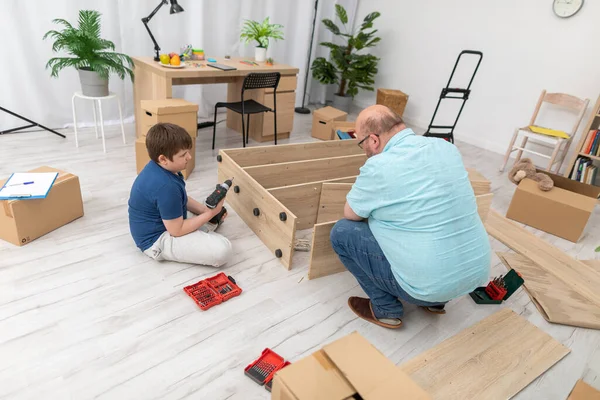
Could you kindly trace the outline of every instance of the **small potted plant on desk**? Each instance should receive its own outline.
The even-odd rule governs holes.
[[[274,61],[273,58],[270,57],[266,59],[266,65],[268,66],[272,66],[274,65]]]
[[[255,49],[255,61],[260,62],[264,62],[266,58],[266,55],[269,44],[269,39],[280,40],[284,39],[282,30],[283,26],[279,24],[270,24],[269,17],[266,17],[262,23],[250,20],[246,20],[242,28],[240,38],[241,39],[248,43],[254,40],[259,44]]]
[[[129,56],[114,51],[115,47],[114,43],[100,37],[101,26],[100,19],[101,14],[94,10],[79,10],[78,26],[74,27],[67,21],[63,19],[56,19],[52,21],[65,27],[61,31],[51,30],[44,35],[43,39],[50,37],[54,39],[51,51],[56,52],[63,50],[74,57],[58,57],[52,58],[46,63],[46,68],[51,68],[51,77],[57,77],[62,68],[73,67],[78,70],[83,96],[98,97],[108,96],[108,80],[110,73],[115,73],[120,79],[124,79],[127,74],[133,82],[133,62]]]
[[[346,25],[348,21],[347,12],[341,5],[335,4],[336,14],[347,32],[342,32],[334,22],[328,19],[322,21],[326,28],[345,42],[341,45],[330,42],[323,42],[319,44],[330,49],[330,61],[323,57],[319,57],[314,60],[311,67],[313,77],[323,84],[339,84],[338,89],[334,96],[333,107],[348,112],[353,99],[360,89],[373,91],[374,77],[378,71],[377,64],[380,59],[370,54],[358,54],[362,50],[374,46],[380,41],[380,37],[375,37],[376,30],[370,30],[373,26],[373,21],[380,16],[380,12],[374,12],[367,15],[357,30],[348,32]]]

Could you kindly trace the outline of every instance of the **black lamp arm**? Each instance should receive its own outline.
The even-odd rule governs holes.
[[[167,4],[167,0],[161,0],[160,4],[146,17],[141,19],[152,40],[154,44],[155,55],[154,60],[154,61],[158,61],[160,60],[159,56],[160,48],[154,36],[149,28],[148,23],[152,18],[164,4]]]

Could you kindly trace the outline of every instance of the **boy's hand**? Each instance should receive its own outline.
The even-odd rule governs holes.
[[[209,210],[213,216],[217,215],[222,209],[224,205],[225,199],[224,197],[217,205],[214,209],[210,210]]]

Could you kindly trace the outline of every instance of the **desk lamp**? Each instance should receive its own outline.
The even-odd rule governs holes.
[[[159,54],[160,48],[157,42],[149,28],[148,23],[151,19],[158,11],[162,6],[168,4],[167,0],[161,0],[158,6],[152,11],[148,17],[142,18],[142,21],[152,40],[154,44],[155,56],[153,61],[160,61]],[[170,14],[174,14],[185,11],[177,2],[177,0],[169,0],[171,4],[170,10]]]

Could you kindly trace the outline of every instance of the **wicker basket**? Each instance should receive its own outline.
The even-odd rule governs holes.
[[[387,89],[382,89],[377,89],[377,94],[376,103],[379,104],[384,105],[395,111],[398,115],[402,116],[406,106],[408,99],[408,95],[399,90]]]

